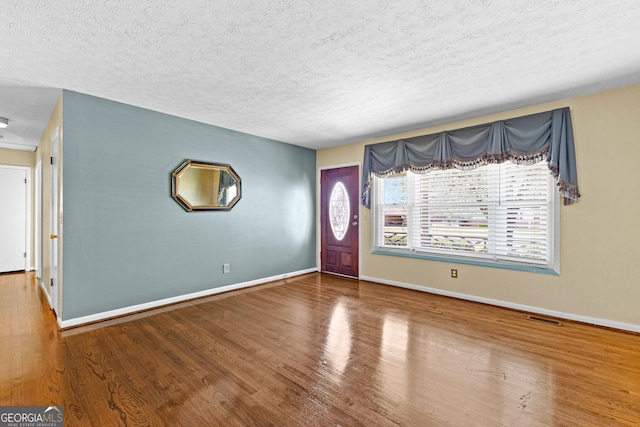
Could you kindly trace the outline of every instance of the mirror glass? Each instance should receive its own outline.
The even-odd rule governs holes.
[[[241,199],[241,180],[229,164],[225,164],[187,160],[172,173],[172,196],[186,211],[205,210],[229,210]]]

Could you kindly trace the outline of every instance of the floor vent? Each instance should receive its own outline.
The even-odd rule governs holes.
[[[562,322],[559,321],[554,319],[543,317],[532,315],[528,315],[526,320],[529,320],[543,323],[555,326],[562,326]]]

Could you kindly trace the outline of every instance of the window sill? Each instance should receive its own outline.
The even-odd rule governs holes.
[[[412,252],[408,250],[380,248],[375,248],[370,253],[377,255],[385,255],[428,260],[471,265],[512,270],[543,274],[559,275],[559,270],[543,267],[537,267],[526,265],[485,260],[460,258],[449,256],[440,256],[423,253]]]

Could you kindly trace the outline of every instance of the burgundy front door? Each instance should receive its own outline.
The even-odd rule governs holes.
[[[351,166],[321,171],[321,271],[358,278],[359,209],[359,178],[359,166]]]

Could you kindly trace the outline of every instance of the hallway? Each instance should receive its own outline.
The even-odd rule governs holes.
[[[50,311],[46,297],[37,284],[34,272],[0,274],[0,340],[2,347],[0,354],[0,405],[36,405],[59,404],[64,366],[60,366],[61,360],[60,336],[57,327],[54,314]]]

